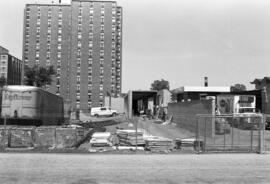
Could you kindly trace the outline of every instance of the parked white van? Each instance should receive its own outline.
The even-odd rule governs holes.
[[[104,107],[94,107],[92,108],[91,109],[91,116],[99,117],[100,116],[116,116],[117,112],[116,110],[111,110],[110,108]]]

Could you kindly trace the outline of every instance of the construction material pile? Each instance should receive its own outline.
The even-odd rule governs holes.
[[[92,136],[91,140],[90,141],[90,146],[93,147],[110,147],[114,144],[112,142],[113,138],[110,132],[95,132]]]
[[[137,139],[137,145],[144,145],[145,143],[144,139],[143,138],[143,132],[140,130],[134,131],[136,130],[117,130],[116,134],[117,134],[119,141],[119,145],[130,146],[135,146],[136,144],[136,137]]]
[[[197,140],[194,138],[187,138],[185,139],[177,140],[177,148],[180,149],[185,150],[183,149],[190,147],[188,148],[193,148],[193,150],[198,151],[202,150],[204,149],[204,145],[202,140]]]
[[[148,137],[147,137],[145,141],[146,143],[146,149],[150,150],[151,151],[163,151],[172,150],[174,147],[173,140],[166,138],[154,136],[150,136]]]

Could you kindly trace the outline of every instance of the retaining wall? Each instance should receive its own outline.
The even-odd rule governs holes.
[[[40,127],[33,127],[7,126],[5,135],[4,126],[0,126],[0,143],[2,147],[4,145],[10,147],[44,147],[67,148],[72,146],[84,136],[84,132],[82,128],[66,128],[53,126],[49,127],[48,126]]]

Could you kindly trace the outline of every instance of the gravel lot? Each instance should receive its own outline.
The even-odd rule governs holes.
[[[105,184],[112,183],[129,184],[138,183],[143,184],[147,183],[152,184],[169,183],[167,184],[186,183],[243,183],[247,184],[260,183],[269,183],[270,179],[269,171],[270,159],[270,154],[265,154],[261,155],[255,154],[207,154],[203,155],[189,154],[171,154],[167,155],[161,154],[140,154],[118,155],[100,154],[35,154],[21,153],[22,154],[11,153],[7,154],[3,153],[0,156],[0,183],[54,183],[87,184],[91,183],[96,184]]]

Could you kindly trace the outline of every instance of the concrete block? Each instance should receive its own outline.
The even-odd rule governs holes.
[[[0,146],[4,146],[7,147],[8,145],[8,140],[9,130],[10,126],[9,128],[7,125],[6,130],[5,130],[4,126],[1,126],[0,129]]]
[[[69,128],[56,128],[56,148],[68,148],[75,144],[77,141],[81,139],[83,134],[81,134],[81,129]]]
[[[48,127],[42,126],[44,127],[39,127],[35,129],[35,147],[50,147],[55,146],[56,142],[56,127],[54,126],[50,127],[49,125]]]
[[[10,147],[32,147],[34,144],[33,139],[34,141],[34,131],[35,127],[13,127],[11,128],[10,129]]]

